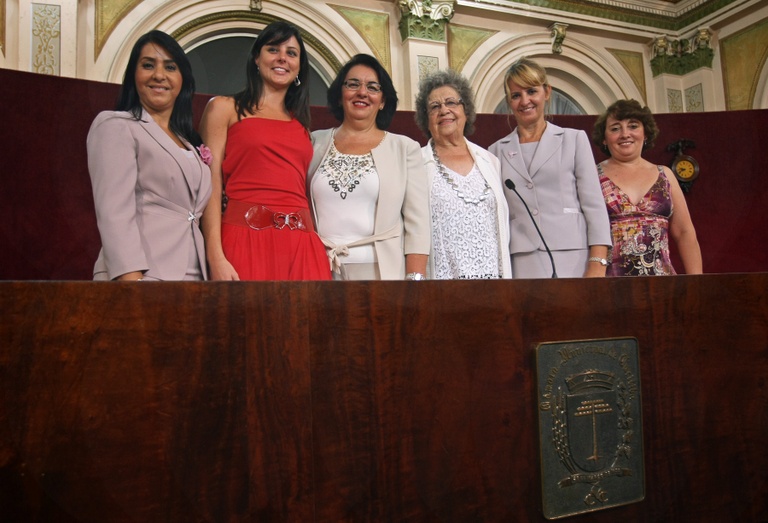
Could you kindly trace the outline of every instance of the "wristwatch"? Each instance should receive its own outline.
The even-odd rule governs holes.
[[[425,275],[421,273],[416,272],[412,272],[407,274],[406,274],[405,278],[406,280],[415,281],[420,281],[425,280],[427,279]]]
[[[594,262],[599,263],[603,266],[606,267],[610,264],[609,263],[605,258],[595,257],[590,257],[589,259],[588,257],[588,262]]]

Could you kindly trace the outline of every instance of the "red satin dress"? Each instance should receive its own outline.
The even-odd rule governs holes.
[[[222,171],[225,193],[229,201],[222,220],[222,244],[225,256],[237,272],[241,280],[326,280],[331,278],[330,266],[325,249],[311,222],[306,191],[306,175],[313,151],[309,135],[304,127],[296,120],[284,121],[253,117],[243,119],[229,127]],[[246,219],[242,211],[251,205],[258,206],[262,219],[265,206],[270,214],[268,220],[260,220],[256,230],[252,227],[255,223]],[[310,219],[304,228],[288,226],[280,228],[269,225],[274,211],[278,226],[287,222],[296,223],[296,216]],[[286,220],[285,215],[295,218]]]

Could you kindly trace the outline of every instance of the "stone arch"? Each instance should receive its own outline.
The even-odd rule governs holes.
[[[563,54],[552,54],[550,33],[537,33],[502,39],[494,39],[495,43],[487,42],[495,47],[489,51],[480,49],[476,54],[484,53],[485,57],[475,62],[467,62],[474,66],[465,72],[476,94],[479,112],[493,112],[499,101],[504,99],[503,77],[509,64],[519,58],[526,56],[532,58],[546,68],[550,82],[555,87],[567,93],[589,114],[599,114],[616,99],[625,98],[645,99],[626,70],[607,52],[596,49],[576,39],[570,38],[563,42]]]
[[[209,3],[181,5],[173,1],[153,9],[145,3],[139,6],[126,16],[115,29],[103,48],[95,68],[103,72],[104,81],[120,83],[130,54],[131,46],[127,42],[134,42],[139,36],[155,28],[171,33],[185,49],[190,49],[212,40],[229,36],[251,36],[257,33],[270,22],[279,19],[287,20],[297,25],[302,31],[305,43],[310,53],[310,64],[319,75],[329,82],[344,62],[359,52],[373,53],[365,41],[354,31],[350,30],[347,22],[336,12],[325,5],[309,5],[294,1],[289,1],[274,5],[270,4],[269,12],[253,12],[248,10],[226,9],[232,7],[216,3]]]
[[[752,109],[764,109],[768,108],[768,66],[768,61],[764,61],[760,68],[754,98],[752,101]]]

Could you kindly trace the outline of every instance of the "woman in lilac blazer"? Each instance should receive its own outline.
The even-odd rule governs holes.
[[[506,195],[510,213],[510,248],[513,278],[539,278],[558,277],[600,277],[606,274],[608,248],[611,244],[610,225],[589,140],[584,131],[559,127],[545,120],[545,114],[551,91],[544,68],[529,59],[523,58],[512,64],[505,77],[505,90],[512,115],[518,124],[512,133],[493,144],[488,150],[500,159],[502,178],[508,190]],[[547,246],[551,251],[553,261],[548,257]]]
[[[211,193],[209,154],[193,127],[192,108],[194,85],[190,63],[178,43],[167,34],[155,30],[144,35],[136,42],[131,53],[115,111],[104,111],[95,118],[87,137],[88,162],[102,247],[94,268],[94,280],[203,280],[207,274],[202,235],[198,223]]]

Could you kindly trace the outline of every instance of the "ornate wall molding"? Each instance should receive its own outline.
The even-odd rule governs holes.
[[[685,108],[686,112],[704,112],[705,109],[703,95],[703,88],[701,82],[685,89]]]
[[[680,113],[684,112],[682,92],[676,89],[667,89],[667,93],[668,113]]]
[[[420,81],[430,75],[438,71],[439,67],[439,61],[437,57],[430,56],[426,56],[418,55],[418,80]]]
[[[553,54],[562,54],[562,45],[566,37],[566,33],[568,26],[568,24],[556,22],[549,26],[550,33],[552,40],[552,50]]]
[[[108,38],[114,29],[118,24],[128,13],[142,2],[142,0],[95,0],[95,22],[94,45],[94,58],[98,58],[101,51]]]
[[[723,81],[725,89],[725,102],[727,110],[742,110],[751,109],[757,93],[757,88],[762,72],[768,58],[768,20],[763,20],[732,35],[720,41],[720,49],[723,72]]]
[[[399,27],[403,42],[409,38],[419,38],[446,43],[446,26],[454,14],[454,0],[447,0],[399,0],[398,4],[401,12]]]
[[[36,73],[52,75],[60,75],[61,49],[61,5],[32,4],[32,24],[31,31],[32,59],[31,70]]]
[[[647,99],[647,94],[644,70],[644,59],[642,53],[608,48],[607,50],[622,66],[630,76],[640,92],[642,93],[644,102]]]
[[[448,45],[449,63],[451,68],[457,71],[461,71],[468,60],[475,52],[481,44],[494,35],[498,33],[498,31],[459,25],[451,23],[447,26]]]
[[[650,62],[652,71],[654,77],[663,74],[684,75],[702,67],[712,67],[714,51],[710,46],[712,32],[707,28],[699,28],[691,38],[676,40],[663,35],[655,38],[652,43],[652,53],[653,57]]]
[[[328,4],[329,6],[341,15],[358,33],[369,46],[372,50],[375,56],[389,73],[392,74],[391,65],[390,37],[389,28],[389,16],[388,14]]]

